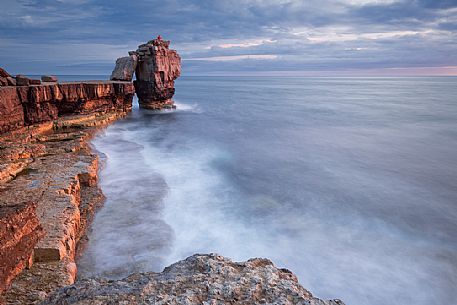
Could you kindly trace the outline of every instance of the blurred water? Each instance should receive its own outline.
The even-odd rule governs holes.
[[[285,78],[183,77],[177,83],[178,111],[160,113],[134,109],[131,115],[107,128],[92,141],[95,148],[106,155],[106,164],[101,173],[101,186],[108,200],[95,218],[88,248],[79,263],[80,277],[100,275],[118,278],[135,271],[159,271],[171,263],[195,253],[216,252],[238,261],[254,257],[266,257],[297,274],[302,285],[321,298],[340,298],[351,305],[382,304],[453,304],[457,298],[457,102],[457,78]]]

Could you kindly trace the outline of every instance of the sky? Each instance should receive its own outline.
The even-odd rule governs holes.
[[[126,56],[128,51],[160,34],[172,42],[171,47],[177,50],[183,61],[183,75],[251,75],[334,76],[442,75],[457,75],[457,0],[229,0],[175,0],[169,1],[141,0],[0,0],[0,65],[13,74],[110,74],[118,57]]]

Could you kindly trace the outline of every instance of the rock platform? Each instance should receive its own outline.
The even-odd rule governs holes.
[[[103,203],[104,197],[97,184],[99,159],[90,149],[88,142],[98,128],[124,116],[131,110],[134,88],[131,82],[92,81],[88,82],[50,83],[25,86],[0,86],[0,271],[0,304],[36,304],[57,288],[74,283],[77,270],[75,259],[95,210]]]

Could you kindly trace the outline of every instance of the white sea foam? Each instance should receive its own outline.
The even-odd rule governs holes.
[[[176,110],[177,111],[189,112],[198,113],[202,113],[203,110],[201,108],[198,103],[185,103],[178,101],[175,100]]]
[[[178,110],[164,115],[136,109],[130,117],[111,126],[94,140],[95,147],[107,155],[107,165],[101,174],[101,185],[108,200],[95,219],[88,250],[79,265],[83,276],[97,274],[119,277],[134,271],[160,271],[164,266],[197,252],[216,252],[236,260],[244,260],[251,257],[266,257],[297,274],[301,283],[320,298],[341,298],[349,305],[451,304],[455,299],[457,255],[455,244],[455,183],[457,175],[455,164],[455,104],[449,102],[447,94],[456,88],[441,80],[430,82],[424,79],[383,81],[375,80],[270,80],[263,78],[255,82],[213,83],[193,81],[185,91],[191,98],[178,100]],[[443,96],[437,93],[436,82],[442,87]],[[432,108],[428,102],[433,97],[435,101]],[[242,88],[243,92],[233,92],[234,88]]]

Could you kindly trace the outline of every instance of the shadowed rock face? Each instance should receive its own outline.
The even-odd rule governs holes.
[[[112,73],[110,78],[111,80],[126,81],[132,81],[133,77],[137,64],[138,60],[138,56],[134,54],[131,55],[126,57],[117,58],[115,67]]]
[[[136,80],[134,83],[140,106],[144,108],[153,109],[161,109],[173,106],[172,98],[175,91],[174,84],[174,80],[180,76],[181,70],[181,59],[175,50],[168,49],[170,42],[159,39],[150,40],[147,44],[140,45],[137,51],[130,53],[138,55],[138,63],[136,69]]]
[[[73,285],[59,290],[41,304],[205,304],[278,304],[335,305],[344,305],[343,301],[337,300],[324,301],[316,298],[299,284],[296,276],[286,269],[277,269],[270,260],[256,258],[245,262],[237,263],[216,254],[204,255],[196,254],[182,261],[176,263],[164,269],[162,273],[148,273],[134,274],[122,280],[112,281],[104,279],[85,279]]]

